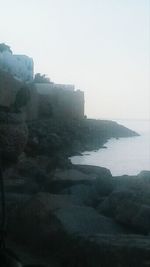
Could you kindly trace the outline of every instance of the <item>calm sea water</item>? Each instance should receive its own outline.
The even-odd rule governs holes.
[[[75,156],[71,158],[72,163],[77,164],[81,164],[101,166],[110,169],[112,175],[117,176],[126,174],[129,175],[134,175],[138,173],[143,170],[150,170],[150,121],[146,120],[116,120],[118,123],[123,125],[133,130],[134,130],[140,134],[140,136],[136,137],[123,138],[117,139],[111,139],[106,143],[107,149],[101,149],[97,151],[88,152],[84,152],[82,156]]]

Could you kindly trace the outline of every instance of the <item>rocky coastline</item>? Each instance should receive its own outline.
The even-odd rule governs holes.
[[[17,162],[6,168],[4,172],[4,178],[6,191],[7,213],[7,224],[8,234],[7,243],[20,257],[24,264],[31,263],[37,264],[36,266],[96,267],[100,266],[105,267],[149,266],[150,262],[150,256],[149,252],[150,242],[149,238],[150,226],[150,172],[144,171],[136,176],[131,176],[113,177],[108,169],[94,166],[77,165],[73,165],[67,157],[86,150],[90,150],[102,147],[107,140],[112,137],[118,138],[122,137],[135,136],[138,134],[111,121],[86,120],[83,122],[53,122],[49,120],[43,121],[33,122],[28,124],[28,140],[24,151],[19,157]],[[46,265],[39,265],[41,263]]]
[[[84,151],[91,151],[97,149],[102,148],[107,141],[111,138],[131,137],[138,136],[139,134],[121,125],[114,121],[105,120],[87,119],[73,120],[65,119],[67,120],[58,119],[56,120],[52,118],[50,119],[45,119],[34,121],[28,122],[28,126],[29,132],[28,142],[25,150],[26,154],[30,156],[43,155],[53,158],[61,155],[66,158],[74,155],[79,154]]]
[[[88,119],[84,114],[84,91],[74,90],[74,86],[53,83],[43,75],[39,73],[33,78],[33,69],[29,69],[32,80],[16,79],[13,73],[14,69],[10,70],[9,66],[0,69],[0,177],[1,181],[0,204],[0,221],[1,225],[0,234],[0,266],[37,267],[135,267],[145,267],[150,266],[150,181],[150,171],[144,171],[136,176],[129,176],[113,177],[109,169],[93,166],[73,165],[68,157],[88,151],[104,148],[105,143],[111,138],[134,137],[139,134],[113,121]],[[10,53],[10,58],[14,57],[9,46],[1,43],[1,49]],[[46,88],[46,94],[43,93]]]

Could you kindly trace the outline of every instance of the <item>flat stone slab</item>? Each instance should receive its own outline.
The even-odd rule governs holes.
[[[81,171],[74,169],[61,170],[57,169],[55,172],[53,179],[53,181],[62,180],[62,181],[64,180],[75,181],[90,180],[96,178],[96,175],[90,175],[86,174]]]
[[[98,214],[93,208],[89,207],[81,207],[74,206],[66,208],[60,209],[55,212],[54,213],[57,218],[61,223],[65,231],[69,234],[85,234],[91,235],[89,234],[104,233],[108,233],[106,234],[112,233],[116,234],[119,233],[123,233],[122,228],[114,222],[113,221],[113,220]]]

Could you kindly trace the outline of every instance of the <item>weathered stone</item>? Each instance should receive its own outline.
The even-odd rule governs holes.
[[[93,181],[91,190],[93,191],[93,194],[97,195],[97,199],[99,199],[99,197],[102,197],[107,195],[111,193],[113,189],[113,187],[112,178],[108,176],[104,177],[106,176],[101,176],[97,178]]]
[[[93,174],[97,176],[95,177],[112,177],[110,170],[106,168],[102,167],[95,166],[89,165],[82,165],[76,164],[78,165],[74,165],[75,168],[82,172],[86,174],[91,174],[89,175]]]
[[[54,243],[54,237],[58,237],[61,230],[61,225],[57,218],[53,214],[53,210],[57,209],[60,206],[67,205],[66,202],[70,205],[70,201],[66,201],[59,197],[55,196],[49,196],[49,194],[39,194],[24,203],[10,211],[8,221],[8,229],[11,236],[13,236],[14,240],[20,240],[20,242],[24,242],[31,247],[38,248],[42,247],[42,249],[46,249],[49,243],[51,244],[52,239]]]
[[[66,208],[58,209],[55,213],[56,218],[60,221],[63,227],[64,231],[68,234],[79,234],[88,235],[98,233],[106,233],[108,234],[113,233],[117,234],[119,233],[123,233],[123,231],[121,227],[115,223],[110,219],[98,214],[94,209],[90,207],[85,207],[73,206]]]
[[[12,113],[0,112],[0,151],[2,159],[6,161],[4,162],[10,161],[12,162],[17,160],[18,157],[23,151],[27,142],[28,136],[28,130],[26,125],[21,115],[16,113]]]
[[[125,201],[127,202],[122,202],[118,207],[116,211],[115,218],[117,221],[126,225],[127,225],[132,228],[136,231],[137,230],[141,232],[141,233],[148,234],[150,233],[150,206],[142,205],[129,201]]]
[[[97,200],[100,197],[107,195],[111,193],[113,189],[113,180],[112,176],[110,172],[107,168],[100,167],[88,165],[75,165],[77,170],[81,171],[85,174],[89,176],[91,181],[91,190],[92,194],[96,196]]]
[[[128,266],[145,267],[150,266],[150,255],[149,251],[150,243],[149,237],[145,237],[137,235],[114,235],[101,234],[85,237],[80,237],[76,240],[72,242],[70,246],[65,246],[59,253],[61,260],[62,266],[68,266],[79,267],[77,266],[86,267],[130,267]]]
[[[116,209],[117,209],[121,202],[126,202],[128,200],[133,200],[135,199],[135,195],[133,191],[123,190],[121,191],[115,191],[113,192],[107,197],[97,206],[97,210],[98,212],[103,214],[107,216],[114,217],[116,213]]]
[[[126,191],[122,191],[114,192],[101,203],[97,208],[98,212],[103,214],[114,218],[118,222],[128,226],[129,227],[134,231],[132,232],[139,231],[142,233],[149,233],[150,231],[150,211],[149,198],[146,194],[145,198],[144,195],[138,192],[125,190]]]
[[[55,172],[53,179],[53,180],[57,181],[55,180],[61,180],[76,181],[81,181],[92,180],[90,179],[95,178],[95,174],[91,175],[86,174],[81,171],[75,169],[61,170],[57,169]]]
[[[91,186],[89,185],[80,184],[78,185],[71,186],[67,188],[62,191],[63,194],[67,194],[71,195],[75,198],[76,198],[79,204],[82,204],[92,206],[94,203],[95,199],[95,195],[93,195],[93,193],[91,189]]]

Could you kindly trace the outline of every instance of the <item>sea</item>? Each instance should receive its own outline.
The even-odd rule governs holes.
[[[126,127],[135,131],[140,134],[140,136],[124,138],[114,139],[116,138],[109,139],[109,141],[105,144],[106,148],[95,151],[86,151],[80,156],[75,156],[71,157],[72,164],[79,164],[92,165],[104,167],[108,168],[111,172],[113,176],[130,175],[135,175],[139,174],[142,170],[150,170],[150,120],[114,120],[118,123]]]

